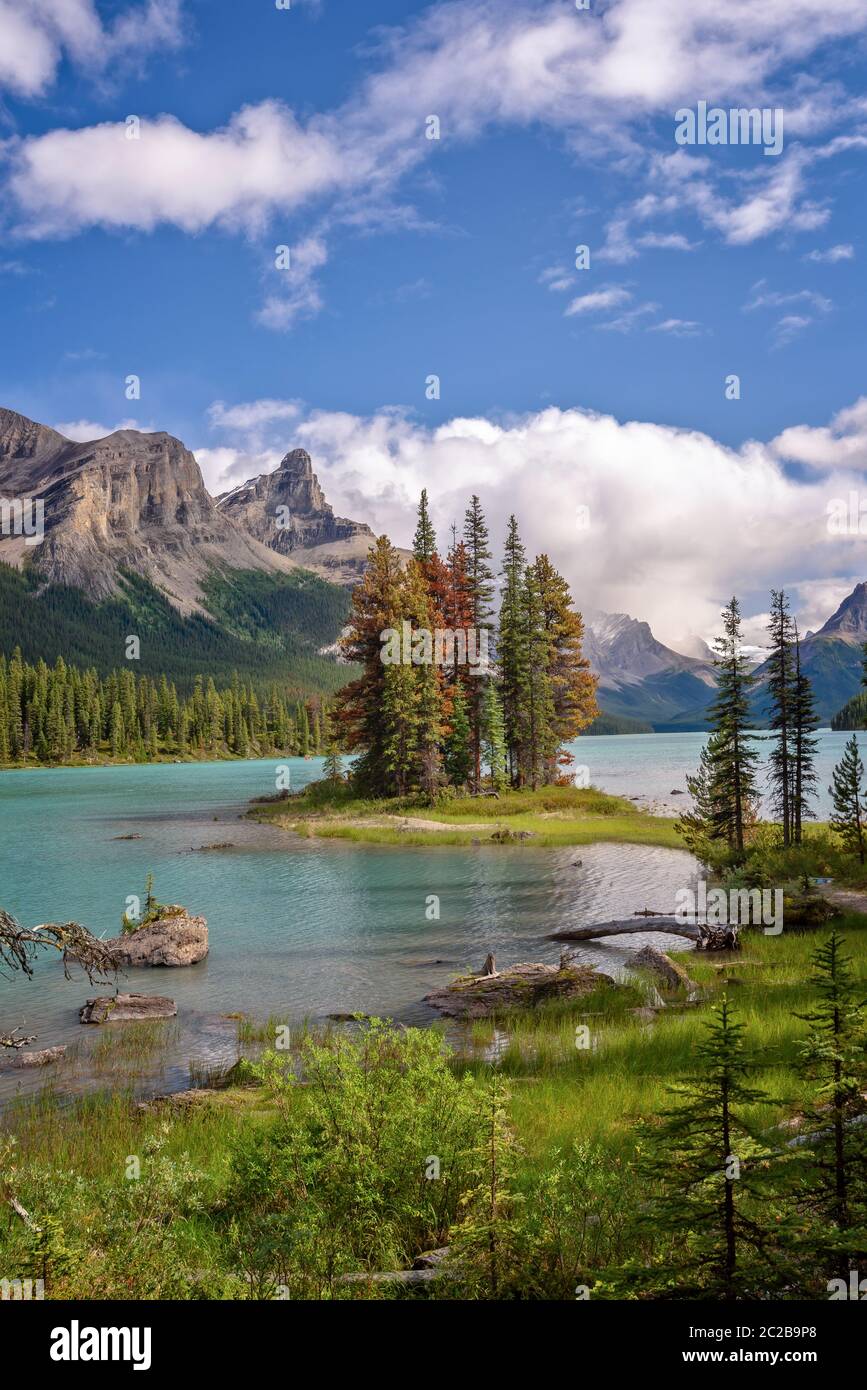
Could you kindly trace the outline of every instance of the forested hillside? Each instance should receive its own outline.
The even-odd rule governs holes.
[[[333,692],[346,680],[346,668],[318,652],[338,638],[350,605],[347,591],[301,569],[282,576],[254,571],[212,571],[203,587],[210,617],[199,614],[184,616],[146,579],[134,574],[121,575],[122,595],[95,603],[79,589],[53,584],[41,588],[38,578],[0,563],[0,652],[8,658],[18,646],[25,661],[53,664],[60,658],[74,667],[93,667],[103,677],[126,661],[126,639],[132,634],[140,638],[140,657],[132,664],[136,676],[168,677],[183,695],[190,694],[197,675],[227,686],[236,672],[259,689],[273,681],[293,696]]]

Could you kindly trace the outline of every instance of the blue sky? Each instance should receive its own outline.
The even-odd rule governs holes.
[[[337,508],[406,538],[410,499],[425,480],[445,526],[467,490],[488,491],[494,531],[522,498],[532,545],[549,547],[588,587],[593,603],[648,615],[670,640],[712,627],[716,604],[736,585],[759,623],[770,581],[793,587],[808,626],[822,620],[862,572],[860,535],[828,539],[825,501],[857,484],[867,459],[864,353],[867,11],[862,0],[689,0],[591,0],[588,12],[568,0],[463,0],[431,5],[385,0],[295,0],[287,13],[267,0],[70,0],[50,6],[0,0],[0,119],[2,196],[0,402],[82,438],[133,421],[177,434],[196,451],[212,491],[276,464],[283,450],[304,441]],[[784,110],[784,150],[770,157],[758,146],[677,146],[675,112],[702,102]],[[724,537],[704,556],[697,540],[722,519],[755,546],[735,561]],[[291,271],[274,268],[275,246],[291,247]],[[563,520],[589,504],[589,533]],[[127,374],[141,377],[141,400],[124,398]],[[590,246],[590,269],[574,269],[575,245]],[[725,399],[727,374],[740,376],[740,400]],[[440,140],[425,139],[425,119],[439,116]],[[440,376],[440,399],[425,398],[428,375]],[[141,119],[140,139],[125,139],[128,116]],[[657,526],[649,539],[647,488]]]

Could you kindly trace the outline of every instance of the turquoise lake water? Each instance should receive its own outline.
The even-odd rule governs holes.
[[[251,797],[273,792],[277,758],[262,761],[36,770],[0,774],[0,904],[24,925],[77,919],[99,935],[117,935],[127,895],[141,893],[149,870],[161,902],[179,902],[209,920],[211,954],[197,966],[181,970],[127,972],[121,988],[170,995],[180,1007],[176,1036],[162,1088],[186,1084],[188,1060],[210,1064],[233,1059],[235,1027],[224,1015],[237,1012],[294,1023],[336,1012],[376,1013],[415,1023],[431,1021],[422,997],[464,967],[478,968],[490,949],[501,965],[521,960],[557,960],[559,949],[544,936],[557,928],[629,915],[640,907],[669,908],[676,890],[693,882],[697,865],[682,851],[613,844],[561,850],[374,847],[306,840],[240,819]],[[696,765],[703,738],[699,733],[578,739],[572,749],[598,786],[656,804],[684,804],[670,794]],[[45,957],[32,981],[0,978],[0,1021],[38,1035],[38,1047],[78,1041],[86,1050],[100,1030],[80,1027],[77,1009],[94,991],[82,976],[65,982],[59,962]],[[622,973],[633,950],[655,935],[581,946],[582,958],[610,972]],[[45,1073],[0,1072],[0,1099],[43,1083]],[[846,735],[823,734],[819,785],[825,787]],[[291,759],[293,787],[321,774],[318,760]],[[440,898],[440,921],[426,920],[426,900],[433,893]],[[233,847],[195,852],[199,847],[226,842]]]

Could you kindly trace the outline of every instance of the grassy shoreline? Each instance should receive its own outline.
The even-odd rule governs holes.
[[[641,982],[469,1025],[464,1050],[454,1052],[449,1063],[457,1075],[491,1073],[484,1051],[497,1042],[496,1068],[510,1087],[506,1113],[516,1141],[515,1191],[529,1191],[565,1154],[583,1154],[582,1163],[614,1178],[611,1201],[621,1189],[632,1193],[637,1121],[658,1115],[670,1101],[669,1087],[694,1068],[695,1051],[714,1001],[726,990],[745,1025],[757,1078],[775,1098],[772,1106],[758,1106],[745,1117],[769,1135],[781,1124],[797,1127],[797,1115],[813,1099],[795,1065],[807,1025],[796,1016],[810,1005],[809,958],[825,932],[792,930],[777,938],[750,931],[741,956],[722,959],[679,953],[703,991],[696,1006],[663,1009],[650,1021],[634,1009],[644,1001]],[[48,1090],[35,1100],[14,1103],[0,1118],[0,1151],[9,1132],[15,1133],[15,1195],[29,1211],[42,1212],[56,1202],[40,1174],[75,1176],[76,1218],[85,1229],[100,1222],[99,1208],[130,1187],[123,1174],[129,1155],[157,1152],[167,1171],[195,1172],[196,1201],[178,1196],[173,1218],[172,1269],[139,1271],[129,1289],[107,1269],[80,1272],[95,1298],[199,1297],[225,1299],[274,1296],[251,1291],[238,1276],[236,1257],[216,1217],[224,1209],[235,1151],[278,1121],[281,1106],[303,1112],[310,1094],[298,1086],[276,1103],[261,1084],[195,1093],[190,1104],[166,1103],[139,1107],[129,1095],[104,1093],[65,1104]],[[867,985],[867,916],[848,912],[839,924],[860,981]],[[59,1270],[46,1289],[47,1298],[82,1296],[77,1273]],[[390,1297],[387,1288],[349,1286],[340,1297]],[[594,1045],[584,1051],[575,1047],[576,1022],[589,1021]],[[207,1271],[199,1293],[189,1293]],[[188,1284],[179,1296],[175,1280]],[[597,1200],[605,1202],[603,1180]]]
[[[590,788],[556,787],[503,792],[499,797],[455,797],[431,806],[413,797],[371,801],[356,798],[342,785],[330,793],[325,783],[318,783],[296,796],[253,801],[248,811],[250,818],[308,837],[392,846],[498,846],[502,844],[547,848],[589,845],[600,842],[628,843],[683,849],[683,844],[675,830],[676,819],[639,810],[631,801]]]

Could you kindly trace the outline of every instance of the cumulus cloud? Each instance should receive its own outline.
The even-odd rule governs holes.
[[[268,102],[243,108],[225,127],[205,134],[191,130],[170,114],[141,122],[137,138],[130,138],[126,124],[111,122],[79,130],[57,130],[12,145],[9,151],[12,165],[9,187],[24,219],[23,229],[33,236],[63,236],[87,226],[150,231],[169,222],[192,234],[215,224],[249,232],[261,231],[274,211],[290,208],[347,180],[342,158],[329,136],[312,125],[304,129],[280,102]]]
[[[179,46],[182,36],[180,0],[150,0],[124,9],[109,23],[104,23],[93,0],[53,0],[41,4],[31,0],[0,0],[0,85],[20,97],[31,98],[43,95],[53,82],[63,56],[90,73],[101,74],[110,62],[134,57],[139,59],[154,49]]]
[[[858,483],[855,469],[867,461],[867,401],[866,397],[835,417],[827,431],[796,426],[769,443],[750,441],[735,450],[702,433],[641,421],[626,421],[585,410],[552,408],[510,419],[458,418],[427,428],[404,410],[389,407],[365,418],[345,412],[313,411],[275,427],[269,449],[260,437],[252,453],[238,434],[229,449],[195,450],[213,492],[276,466],[286,449],[299,445],[308,449],[327,496],[337,513],[365,521],[403,546],[411,542],[418,494],[427,486],[441,543],[446,545],[451,522],[461,523],[470,485],[482,497],[497,555],[511,511],[518,516],[530,552],[545,550],[568,577],[579,605],[645,617],[660,637],[674,645],[685,632],[712,634],[718,629],[718,609],[735,591],[755,618],[755,641],[761,641],[761,621],[771,586],[792,588],[803,628],[818,626],[860,577],[863,540],[828,534],[828,503]],[[805,481],[792,476],[782,462],[809,454],[814,467]],[[590,528],[583,528],[581,508],[588,508]]]
[[[828,426],[816,427],[800,425],[787,428],[771,442],[771,449],[776,457],[824,471],[867,468],[867,395],[835,414]]]

